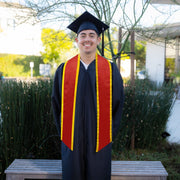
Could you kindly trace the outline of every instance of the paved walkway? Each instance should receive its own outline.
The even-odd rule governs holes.
[[[168,137],[168,141],[171,143],[176,143],[180,144],[180,98],[179,98],[177,99],[176,99],[175,103],[172,109],[171,116],[169,118],[167,125],[167,132],[171,135]]]

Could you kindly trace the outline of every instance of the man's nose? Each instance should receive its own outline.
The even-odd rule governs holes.
[[[88,41],[90,40],[90,37],[88,36],[86,36],[85,40]]]

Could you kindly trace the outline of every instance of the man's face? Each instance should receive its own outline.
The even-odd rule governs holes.
[[[101,39],[94,30],[84,30],[80,32],[77,37],[76,40],[78,46],[80,51],[80,53],[90,54],[92,53],[96,53],[96,49],[98,44],[100,43]]]

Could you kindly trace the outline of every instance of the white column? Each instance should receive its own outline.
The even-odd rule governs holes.
[[[150,43],[152,42],[147,42],[146,51],[146,70],[148,74],[150,80],[151,80],[158,83],[156,84],[162,84],[164,82],[165,64],[165,41],[161,41],[163,42],[158,42]]]

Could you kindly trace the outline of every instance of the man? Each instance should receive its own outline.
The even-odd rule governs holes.
[[[116,136],[120,124],[120,120],[122,112],[123,100],[123,82],[119,72],[115,64],[111,63],[104,58],[96,54],[97,45],[101,42],[100,34],[109,27],[89,13],[85,12],[71,24],[67,27],[76,33],[77,33],[76,42],[79,49],[79,54],[58,67],[55,75],[52,96],[52,102],[54,115],[57,128],[62,141],[61,147],[63,178],[65,180],[111,180],[111,159],[112,139]]]

